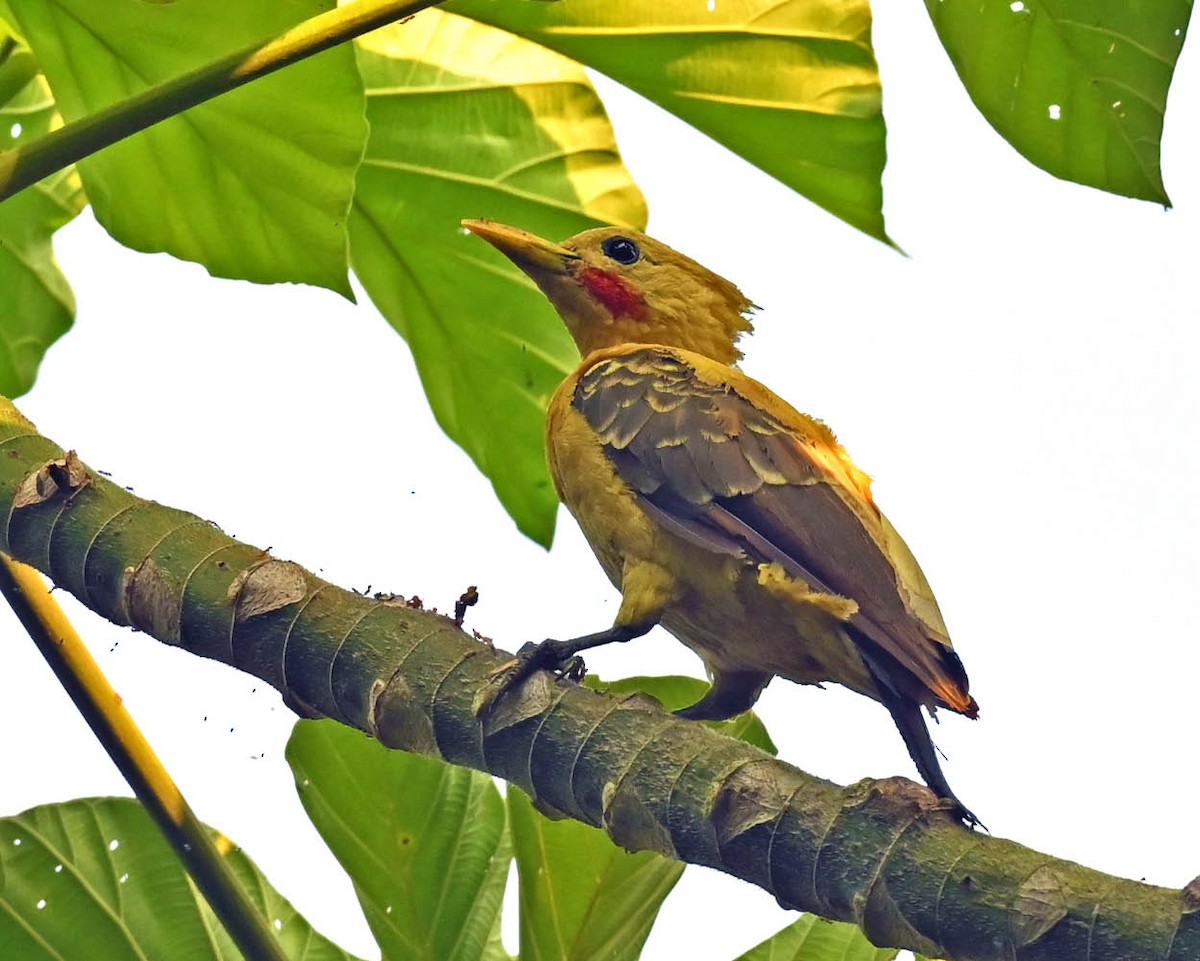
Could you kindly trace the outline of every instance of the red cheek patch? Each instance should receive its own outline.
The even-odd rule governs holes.
[[[646,302],[641,293],[632,285],[619,275],[596,267],[588,267],[579,273],[579,280],[592,296],[602,304],[613,317],[626,316],[639,320],[644,318],[646,313]]]

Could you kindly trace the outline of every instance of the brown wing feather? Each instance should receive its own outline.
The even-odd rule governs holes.
[[[852,598],[860,608],[849,623],[869,662],[894,662],[951,708],[969,713],[975,709],[960,662],[942,640],[930,636],[903,602],[894,565],[841,493],[818,448],[828,445],[824,431],[805,437],[727,386],[704,381],[678,351],[649,346],[600,361],[581,377],[572,402],[593,427],[619,475],[644,499],[646,509],[671,531],[708,550],[745,557],[756,562],[777,562],[815,589]],[[873,647],[886,656],[872,659]]]

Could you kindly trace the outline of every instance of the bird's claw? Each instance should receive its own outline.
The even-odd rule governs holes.
[[[560,649],[561,642],[554,639],[547,639],[541,642],[528,642],[519,649],[517,656],[517,663],[514,667],[516,674],[512,683],[517,683],[539,669],[549,670],[565,680],[577,683],[586,675],[586,665],[579,655],[565,652]]]
[[[574,684],[580,684],[586,675],[587,667],[581,656],[573,655],[560,662],[557,668],[557,672],[562,679]]]
[[[973,831],[977,829],[990,833],[985,824],[956,797],[942,799],[948,801],[950,813],[959,820],[969,829]]]
[[[515,658],[493,672],[489,677],[476,714],[489,710],[507,692],[522,683],[538,670],[548,670],[570,683],[578,684],[586,674],[586,665],[579,655],[562,652],[559,648],[560,642],[554,639],[547,639],[541,642],[528,642],[519,649]]]

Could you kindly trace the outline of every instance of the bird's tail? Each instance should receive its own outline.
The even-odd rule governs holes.
[[[968,679],[960,659],[952,649],[942,647],[940,651],[942,664],[946,669],[946,677],[937,679],[930,687],[932,693],[936,696],[943,706],[973,719],[977,717],[979,709],[976,701],[968,692]]]
[[[922,636],[914,636],[914,641],[901,650],[910,656],[903,662],[896,654],[877,639],[880,635],[873,627],[852,619],[847,627],[879,690],[879,699],[886,703],[888,694],[907,702],[937,705],[975,719],[979,711],[978,704],[970,694],[968,677],[960,659],[950,647]]]

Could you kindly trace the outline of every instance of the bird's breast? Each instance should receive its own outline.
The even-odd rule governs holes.
[[[631,556],[652,559],[658,551],[656,531],[637,503],[637,496],[617,475],[594,431],[583,416],[570,405],[577,378],[571,377],[562,384],[552,399],[548,413],[546,446],[550,472],[559,497],[575,518],[611,582],[619,587],[624,557]]]

